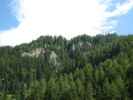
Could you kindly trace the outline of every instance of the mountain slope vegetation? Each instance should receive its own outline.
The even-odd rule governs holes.
[[[0,100],[133,100],[133,39],[133,35],[127,36],[119,36],[115,34],[108,34],[106,35],[99,35],[92,37],[85,35],[78,36],[70,40],[68,40],[60,36],[58,37],[46,36],[42,36],[28,44],[23,44],[13,47],[8,46],[0,47]]]

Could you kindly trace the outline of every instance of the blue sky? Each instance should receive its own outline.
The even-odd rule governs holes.
[[[10,1],[12,0],[0,0],[0,31],[8,30],[14,27],[17,27],[19,23],[16,18],[11,12],[11,10],[9,6],[11,2]]]
[[[133,18],[133,0],[0,0],[0,45],[15,45],[26,42],[30,42],[32,40],[37,38],[42,35],[52,35],[57,36],[61,35],[69,39],[78,35],[84,34],[85,33],[89,35],[93,36],[100,33],[116,32],[120,35],[124,35],[133,34]]]
[[[122,35],[133,34],[133,10],[132,10],[127,13],[127,14],[120,17],[119,16],[118,22],[119,20],[118,24],[119,25],[115,28],[118,33]]]

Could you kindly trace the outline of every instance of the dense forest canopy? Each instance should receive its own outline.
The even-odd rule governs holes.
[[[27,44],[23,44],[13,47],[8,46],[4,47],[0,47],[0,100],[133,100],[133,35],[127,36],[118,36],[115,34],[109,34],[105,35],[99,35],[92,37],[85,35],[78,36],[70,40],[68,40],[60,36],[59,37],[43,36]]]

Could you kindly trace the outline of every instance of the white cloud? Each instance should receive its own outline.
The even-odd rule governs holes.
[[[20,21],[20,25],[16,28],[7,31],[1,32],[0,37],[0,45],[14,45],[22,43],[31,41],[31,40],[35,39],[41,35],[57,35],[55,36],[61,35],[69,39],[69,38],[85,33],[91,35],[95,35],[98,33],[110,31],[117,25],[117,21],[113,19],[113,20],[110,18],[120,16],[127,13],[133,6],[133,0],[128,0],[126,1],[122,4],[116,4],[116,9],[110,12],[106,10],[112,5],[112,0],[83,0],[14,0],[14,4],[13,14],[15,14],[17,19]]]
[[[123,15],[127,13],[129,13],[127,12],[133,8],[133,0],[127,0],[127,1],[121,4],[119,3],[116,4],[116,9],[114,11],[110,12],[108,12],[107,16],[111,17],[115,17]]]

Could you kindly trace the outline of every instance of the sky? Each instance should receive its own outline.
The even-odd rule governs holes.
[[[133,34],[133,27],[132,29],[133,23],[133,0],[0,0],[0,46],[10,45],[13,46],[23,43],[26,43],[38,38],[38,37],[42,35],[61,36],[68,38],[66,39],[70,39],[78,35],[85,34],[87,34],[91,36],[94,36],[98,34],[105,34],[109,32],[116,32],[120,35],[124,35]]]

